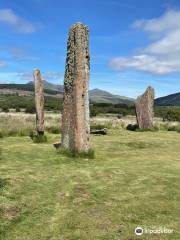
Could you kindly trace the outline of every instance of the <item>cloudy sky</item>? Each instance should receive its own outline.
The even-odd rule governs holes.
[[[32,73],[34,68],[40,68],[43,74],[43,78],[53,83],[63,84],[63,80],[66,52],[66,46],[68,30],[71,25],[76,22],[82,22],[89,26],[90,34],[91,70],[90,88],[100,88],[111,92],[120,95],[135,97],[142,93],[149,84],[155,88],[157,97],[177,92],[180,92],[180,0],[104,0],[71,0],[67,1],[63,0],[15,0],[0,0],[0,83],[5,83],[12,82],[23,83],[32,80]]]

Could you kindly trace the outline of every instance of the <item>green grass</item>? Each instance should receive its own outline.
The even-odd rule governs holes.
[[[70,158],[81,158],[94,159],[95,157],[95,153],[93,149],[89,149],[87,152],[83,152],[77,153],[78,152],[68,150],[64,148],[60,147],[61,148],[57,149],[57,153],[63,155],[64,155]]]
[[[91,147],[96,151],[95,159],[81,158],[69,158],[63,154],[57,153],[52,144],[59,141],[59,136],[54,134],[48,134],[48,143],[34,144],[29,137],[15,137],[1,138],[0,179],[0,239],[5,240],[105,240],[165,239],[180,240],[180,210],[179,206],[180,200],[180,133],[168,131],[160,132],[133,132],[122,130],[110,130],[107,136],[91,136]],[[137,237],[134,233],[134,229],[138,226],[150,228],[154,226],[157,228],[164,227],[175,230],[173,234],[145,235]]]

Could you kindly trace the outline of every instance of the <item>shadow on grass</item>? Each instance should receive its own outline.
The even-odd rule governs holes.
[[[156,143],[147,142],[139,141],[129,141],[131,142],[121,143],[121,144],[128,147],[132,149],[140,149],[155,148],[160,147],[160,145]]]

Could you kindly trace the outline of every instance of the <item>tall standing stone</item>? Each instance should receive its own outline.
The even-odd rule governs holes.
[[[34,72],[35,91],[35,97],[36,115],[36,127],[38,135],[43,135],[44,133],[44,91],[43,82],[39,68],[38,70],[37,68]]]
[[[148,87],[144,94],[138,97],[135,103],[136,114],[137,118],[137,122],[140,129],[149,129],[153,127],[153,123],[154,111],[153,109],[154,105],[154,90],[152,87]]]
[[[90,130],[89,121],[89,100],[88,93],[89,71],[90,67],[89,44],[89,32],[88,27],[80,23],[76,23],[70,28],[67,46],[67,54],[65,71],[64,84],[64,98],[62,120],[62,147],[78,153],[81,152],[87,152],[89,149],[89,134]]]

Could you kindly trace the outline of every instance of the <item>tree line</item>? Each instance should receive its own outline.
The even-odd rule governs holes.
[[[35,107],[34,96],[20,96],[17,94],[9,94],[3,95],[5,94],[1,95],[0,96],[0,107],[1,111],[5,112],[9,112],[10,109],[15,109],[16,112],[25,111],[23,112],[30,113],[35,113]],[[90,113],[91,117],[96,116],[100,114],[116,114],[119,119],[123,116],[130,115],[135,115],[135,109],[133,105],[120,104],[104,103],[100,103],[90,102]],[[155,117],[159,117],[163,119],[165,121],[179,121],[180,123],[180,107],[170,106],[155,106],[154,110],[155,114]],[[57,98],[49,96],[45,96],[45,110],[48,111],[53,111],[55,112],[62,111],[63,104],[62,99]]]

